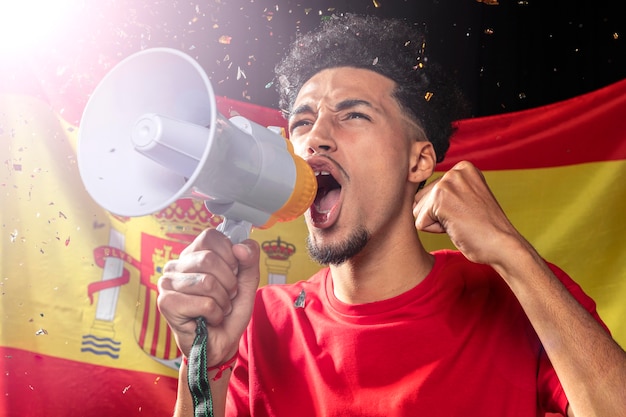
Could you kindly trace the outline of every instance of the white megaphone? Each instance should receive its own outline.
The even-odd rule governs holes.
[[[248,238],[250,227],[268,228],[278,221],[289,221],[303,214],[315,198],[317,184],[312,169],[304,160],[294,155],[291,143],[277,133],[239,116],[227,119],[216,110],[216,100],[208,77],[196,61],[178,50],[166,48],[152,48],[133,54],[114,67],[97,87],[86,105],[79,128],[77,156],[80,174],[87,191],[98,204],[112,213],[123,216],[141,216],[156,213],[181,198],[201,198],[210,212],[225,217],[220,229],[235,242]]]

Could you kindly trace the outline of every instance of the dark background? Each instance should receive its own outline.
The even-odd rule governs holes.
[[[333,14],[348,12],[404,17],[423,26],[428,36],[426,48],[428,58],[440,63],[455,76],[470,102],[474,116],[483,116],[532,108],[580,95],[626,78],[626,19],[621,2],[526,0],[485,0],[299,0],[211,0],[203,1],[153,0],[104,0],[82,2],[80,7],[72,11],[72,20],[44,37],[37,50],[29,51],[27,57],[3,58],[1,88],[14,89],[21,84],[36,85],[48,99],[71,114],[71,107],[75,108],[74,120],[79,118],[78,110],[104,74],[123,58],[142,49],[163,46],[178,48],[196,58],[211,78],[216,94],[277,109],[277,96],[272,82],[274,65],[296,33],[308,31]],[[25,67],[35,74],[27,77]]]
[[[198,31],[186,34],[187,46],[196,45],[191,51],[211,74],[217,93],[271,107],[277,107],[274,87],[270,85],[273,66],[296,32],[305,32],[317,25],[325,16],[347,12],[403,17],[422,24],[428,35],[427,51],[430,58],[441,63],[454,74],[471,103],[474,115],[481,116],[524,109],[558,101],[591,91],[626,77],[626,16],[619,2],[528,0],[501,0],[496,6],[471,0],[424,0],[280,1],[223,1],[199,8],[204,14],[193,25]],[[196,13],[179,6],[181,30]],[[220,44],[218,40],[221,35],[231,36],[230,44]],[[177,45],[170,39],[162,39],[167,43]],[[237,80],[238,67],[245,75],[245,80],[240,72]]]
[[[599,88],[626,77],[626,15],[617,1],[611,4],[591,1],[503,0],[497,5],[490,5],[472,0],[425,0],[421,1],[383,0],[355,0],[347,1],[285,2],[276,10],[262,6],[267,2],[248,3],[240,9],[225,1],[218,12],[222,31],[233,36],[231,44],[223,47],[223,54],[230,54],[231,60],[240,64],[248,79],[236,79],[236,68],[225,69],[225,64],[213,65],[209,56],[199,52],[199,58],[219,82],[216,88],[218,93],[237,99],[246,99],[259,104],[276,107],[275,89],[266,87],[271,78],[272,66],[296,31],[307,31],[316,25],[323,16],[345,12],[369,13],[384,16],[399,16],[421,23],[428,34],[427,55],[453,73],[470,101],[474,116],[482,116],[531,108],[576,96]]]

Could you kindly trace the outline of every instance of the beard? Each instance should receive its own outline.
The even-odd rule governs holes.
[[[317,245],[309,235],[306,241],[307,249],[310,257],[315,261],[321,264],[326,264],[339,265],[345,262],[355,256],[366,246],[370,239],[370,234],[366,229],[361,227],[356,229],[343,241],[335,244],[322,246]]]

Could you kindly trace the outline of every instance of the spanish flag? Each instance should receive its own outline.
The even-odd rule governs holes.
[[[48,416],[171,416],[175,399],[177,368],[181,359],[171,333],[156,306],[156,282],[166,261],[176,257],[202,228],[217,226],[222,219],[208,212],[200,201],[182,200],[154,215],[127,219],[112,215],[92,202],[82,185],[76,163],[77,120],[83,101],[61,108],[48,95],[0,92],[0,205],[0,309],[2,324],[0,330],[0,414],[9,417]],[[596,300],[600,314],[621,346],[626,345],[626,204],[626,80],[576,98],[527,111],[460,121],[446,160],[439,166],[437,176],[464,158],[481,167],[495,194],[515,225],[546,259],[561,266]],[[302,219],[253,232],[252,237],[262,245],[262,286],[306,279],[319,268],[308,259],[304,246],[306,230]],[[265,126],[285,127],[279,111],[221,97],[217,109],[227,117],[239,114]],[[444,235],[421,234],[428,248],[453,247]]]

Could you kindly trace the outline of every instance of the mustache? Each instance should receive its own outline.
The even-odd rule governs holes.
[[[340,163],[339,163],[330,155],[324,153],[320,153],[316,155],[318,157],[327,159],[330,163],[334,165],[344,178],[349,181],[350,180],[350,176]]]

